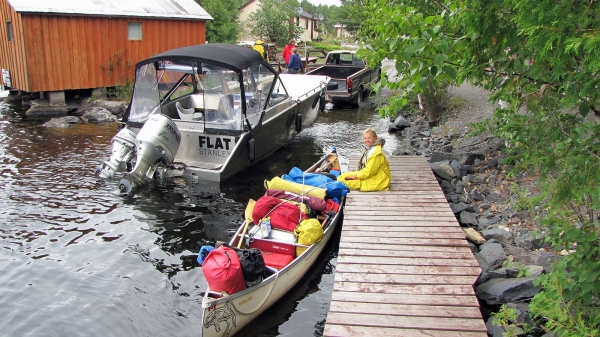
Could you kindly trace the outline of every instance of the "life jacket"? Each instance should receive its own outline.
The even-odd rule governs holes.
[[[267,57],[263,41],[261,40],[257,40],[252,48],[261,54],[262,57],[266,59]]]

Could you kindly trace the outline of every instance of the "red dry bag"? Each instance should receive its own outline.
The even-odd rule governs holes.
[[[230,295],[242,290],[246,289],[246,285],[241,266],[237,253],[231,248],[221,245],[210,252],[203,263],[202,268],[206,280],[211,291],[220,292],[225,292]]]
[[[270,196],[263,196],[257,200],[257,201],[252,214],[253,220],[255,224],[259,224],[262,219],[267,216],[270,218],[272,228],[285,230],[290,232],[293,231],[300,221],[307,218],[307,216],[301,212],[298,206],[294,205]]]

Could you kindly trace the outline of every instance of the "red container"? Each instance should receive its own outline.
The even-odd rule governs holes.
[[[263,252],[263,258],[267,266],[280,270],[282,269],[295,259],[294,258],[294,257],[286,254],[282,254],[269,252]]]
[[[293,259],[295,256],[296,251],[294,245],[290,243],[281,242],[273,240],[267,239],[258,239],[254,238],[250,243],[249,248],[258,248],[263,252],[263,256],[267,252],[271,253],[275,253],[279,254],[288,255]]]

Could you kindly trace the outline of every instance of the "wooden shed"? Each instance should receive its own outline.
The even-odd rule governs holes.
[[[136,63],[155,54],[174,48],[205,43],[205,22],[214,19],[193,0],[62,0],[58,1],[40,0],[0,0],[0,17],[3,22],[0,26],[0,67],[2,71],[2,82],[5,86],[27,92],[63,92],[67,90],[109,87],[124,84],[128,80],[132,80]]]

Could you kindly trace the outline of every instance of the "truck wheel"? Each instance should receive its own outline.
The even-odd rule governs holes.
[[[363,88],[361,87],[359,87],[358,92],[355,99],[355,104],[356,106],[360,106],[362,104],[363,100]]]

